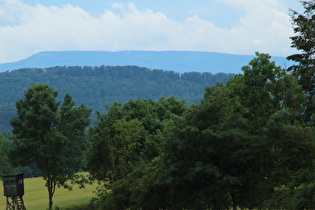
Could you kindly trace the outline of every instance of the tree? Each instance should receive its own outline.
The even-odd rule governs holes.
[[[103,181],[109,178],[113,181],[117,181],[118,179],[111,177],[113,172],[117,170],[113,164],[118,161],[111,162],[110,154],[115,152],[112,156],[113,157],[119,158],[115,151],[120,151],[120,155],[125,155],[122,148],[130,143],[129,148],[138,145],[138,149],[133,151],[133,157],[131,162],[143,160],[150,161],[158,155],[158,149],[159,139],[158,135],[163,126],[163,121],[169,118],[173,115],[180,115],[186,110],[185,101],[179,101],[173,96],[168,98],[162,98],[157,102],[150,100],[143,100],[139,99],[135,100],[131,100],[124,104],[116,103],[109,107],[106,113],[102,114],[98,113],[98,117],[94,127],[91,128],[90,133],[91,144],[88,152],[87,153],[87,163],[90,173],[98,180]],[[119,180],[123,177],[119,176]]]
[[[166,189],[168,207],[176,209],[187,208],[205,209],[210,208],[227,208],[233,205],[233,209],[242,208],[262,208],[265,200],[272,196],[275,184],[270,182],[272,174],[275,170],[271,157],[272,143],[264,135],[265,128],[271,116],[283,109],[289,113],[288,117],[291,128],[295,128],[295,118],[301,110],[299,105],[304,98],[296,79],[289,75],[282,69],[269,60],[270,55],[256,53],[257,57],[250,61],[249,65],[243,67],[244,75],[240,75],[229,81],[225,87],[221,84],[206,88],[204,96],[200,104],[193,105],[182,119],[175,120],[168,133],[163,130],[165,138],[162,145],[161,160],[162,161],[158,183]],[[293,161],[284,165],[279,165],[279,169],[289,167]],[[277,160],[285,158],[283,153]],[[300,138],[293,139],[298,144]],[[289,136],[282,136],[283,141]],[[291,152],[287,149],[286,155]],[[303,167],[301,164],[296,167]]]
[[[302,1],[305,10],[303,14],[301,14],[296,11],[292,10],[291,16],[295,35],[291,37],[291,47],[295,48],[301,52],[299,53],[288,56],[288,59],[297,62],[293,65],[287,69],[297,78],[302,86],[307,98],[305,105],[305,112],[303,116],[303,120],[307,123],[313,123],[312,115],[315,110],[315,102],[314,104],[315,96],[315,29],[315,1]]]
[[[166,121],[174,116],[182,115],[186,110],[185,101],[176,100],[174,96],[167,98],[162,98],[156,102],[152,100],[131,100],[123,105],[118,102],[109,107],[106,113],[102,114],[98,113],[98,118],[95,124],[90,131],[91,138],[90,147],[87,153],[87,166],[91,175],[96,179],[106,185],[100,193],[101,197],[100,206],[104,209],[146,208],[147,209],[156,208],[161,200],[161,207],[165,207],[162,201],[165,201],[165,191],[161,191],[154,181],[158,176],[157,167],[155,159],[158,158],[162,141],[162,131]]]
[[[298,83],[297,79],[287,73],[287,71],[275,65],[275,63],[270,61],[271,55],[256,53],[257,57],[250,61],[249,64],[243,67],[244,74],[236,77],[227,82],[227,87],[232,91],[231,95],[239,98],[240,107],[240,111],[243,117],[248,120],[244,131],[247,133],[247,138],[242,139],[242,144],[247,146],[242,149],[233,151],[237,154],[237,159],[241,160],[234,164],[234,167],[241,163],[243,167],[238,166],[239,169],[246,169],[246,173],[240,174],[236,174],[242,184],[236,189],[234,193],[239,205],[246,207],[261,207],[264,200],[269,199],[275,185],[271,181],[272,171],[274,170],[271,158],[273,142],[268,141],[268,138],[264,138],[266,126],[272,116],[280,111],[285,111],[290,114],[288,115],[289,121],[292,127],[299,124],[298,119],[301,114],[305,110],[301,106],[305,100],[301,87]],[[239,172],[241,170],[234,170]],[[247,180],[251,180],[249,183]],[[286,139],[285,137],[280,137]]]
[[[11,121],[14,137],[10,151],[10,157],[15,165],[27,165],[35,163],[42,172],[48,190],[49,204],[49,209],[52,209],[53,201],[53,196],[55,192],[56,186],[62,186],[66,187],[66,180],[74,180],[74,175],[81,150],[84,137],[84,133],[86,126],[90,123],[89,119],[91,111],[84,106],[74,107],[74,103],[70,95],[65,95],[63,104],[60,107],[60,102],[55,101],[58,93],[45,84],[40,84],[29,87],[25,94],[25,99],[20,99],[16,102],[17,114],[17,118],[13,118]]]
[[[274,190],[273,195],[269,200],[266,199],[267,208],[276,209],[313,209],[315,201],[314,192],[314,179],[315,181],[314,170],[315,149],[314,140],[314,131],[311,127],[292,124],[292,113],[285,110],[276,113],[270,117],[266,126],[264,129],[264,140],[269,147],[270,154],[268,158],[271,170],[266,179],[267,183],[272,186]]]

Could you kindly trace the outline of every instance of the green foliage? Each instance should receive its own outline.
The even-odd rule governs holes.
[[[205,98],[200,105],[196,105],[191,107],[188,113],[181,118],[177,118],[173,120],[174,125],[167,132],[163,146],[162,164],[161,171],[164,172],[160,179],[161,185],[168,188],[168,204],[171,209],[192,208],[204,209],[207,208],[228,208],[231,204],[231,198],[226,189],[230,186],[237,185],[239,181],[219,168],[229,157],[229,149],[226,145],[233,147],[233,139],[228,138],[229,134],[222,122],[228,126],[229,123],[235,123],[228,120],[234,118],[231,115],[233,111],[230,106],[235,103],[235,99],[229,99],[229,90],[221,85],[216,86],[208,88],[205,94]],[[225,145],[224,140],[228,140]]]
[[[131,100],[124,104],[116,103],[108,108],[107,112],[99,115],[96,124],[91,130],[91,142],[87,156],[88,167],[93,177],[103,183],[99,196],[98,203],[101,209],[193,209],[262,208],[284,208],[291,209],[310,208],[314,202],[313,196],[315,179],[313,166],[315,150],[313,128],[306,126],[301,117],[305,110],[303,106],[305,98],[301,87],[295,78],[269,60],[269,54],[258,54],[248,65],[243,67],[244,75],[239,75],[228,81],[226,85],[220,83],[206,88],[201,103],[188,106],[182,101],[176,100],[175,97],[163,98],[156,102],[149,100]],[[119,176],[112,176],[122,168],[125,173]],[[114,152],[115,159],[109,155]]]
[[[173,97],[163,98],[156,102],[149,100],[131,100],[123,105],[116,103],[109,107],[107,112],[103,114],[99,114],[95,127],[91,127],[91,143],[89,151],[87,153],[87,165],[92,176],[98,180],[104,182],[107,189],[102,194],[101,202],[103,205],[102,209],[113,209],[126,208],[133,205],[137,206],[144,204],[142,199],[148,196],[139,193],[149,192],[143,187],[151,184],[149,183],[143,183],[143,176],[148,176],[152,182],[152,174],[148,175],[143,171],[156,171],[154,166],[150,169],[145,168],[159,155],[160,149],[160,145],[163,139],[161,131],[169,120],[175,116],[181,115],[187,108],[184,101],[180,101]],[[155,198],[161,196],[161,194],[157,194]],[[132,187],[129,183],[135,183]],[[130,187],[134,188],[131,191]]]
[[[143,100],[148,99],[156,101],[163,97],[168,97],[172,95],[179,99],[183,99],[189,103],[194,103],[200,99],[206,86],[214,85],[218,82],[224,83],[230,78],[234,77],[234,74],[228,74],[220,73],[216,74],[206,73],[187,72],[182,74],[171,71],[155,70],[134,66],[104,66],[90,67],[72,66],[66,67],[61,66],[42,69],[21,69],[9,72],[0,73],[0,81],[1,85],[0,94],[2,97],[0,99],[0,131],[7,131],[11,129],[9,122],[10,118],[15,117],[16,110],[13,105],[17,99],[23,97],[23,91],[33,84],[38,84],[45,83],[61,94],[57,98],[58,101],[62,101],[62,96],[69,93],[78,104],[82,103],[94,110],[104,111],[104,105],[111,105],[115,102],[126,103],[131,99],[135,99],[139,98]]]
[[[7,132],[5,131],[10,131],[12,128],[9,123],[11,118],[16,116],[16,110],[14,104],[9,104],[11,105],[0,105],[0,131]],[[7,96],[2,96],[5,97]]]
[[[296,62],[297,63],[289,68],[292,73],[298,80],[300,85],[302,85],[303,89],[306,94],[307,99],[305,104],[303,104],[305,108],[305,112],[303,115],[303,121],[306,123],[313,123],[312,115],[315,110],[314,99],[315,95],[314,94],[315,82],[314,78],[315,68],[314,49],[315,45],[315,12],[314,14],[315,2],[313,1],[301,1],[304,7],[304,12],[305,13],[301,14],[296,11],[292,10],[291,18],[295,35],[291,37],[291,47],[297,49],[300,53],[295,54],[288,56],[288,59]]]
[[[136,156],[137,151],[140,145],[139,139],[140,139],[143,128],[141,124],[137,119],[133,119],[128,122],[123,118],[116,121],[112,126],[115,134],[108,143],[109,151],[109,157],[111,164],[111,168],[112,180],[115,181],[125,177],[130,170],[131,169],[133,160]]]
[[[249,65],[242,68],[244,75],[238,76],[238,78],[230,81],[228,85],[236,92],[233,94],[240,96],[241,102],[246,108],[246,117],[255,123],[252,124],[257,126],[252,128],[258,132],[266,123],[269,116],[279,110],[286,109],[290,109],[293,114],[292,116],[294,121],[305,111],[302,107],[305,97],[300,86],[297,84],[297,80],[290,75],[286,74],[286,71],[275,65],[276,64],[268,59],[272,58],[267,54],[256,53],[257,57],[250,61]]]
[[[310,208],[309,203],[313,203],[314,201],[311,194],[307,194],[308,202],[301,194],[311,193],[311,187],[314,182],[314,166],[313,164],[315,156],[314,137],[314,131],[309,127],[293,125],[291,121],[291,114],[285,111],[281,111],[271,116],[265,129],[265,137],[270,149],[270,164],[272,164],[272,169],[268,178],[270,183],[274,184],[275,194],[269,203],[273,204],[272,208],[282,208],[299,209]]]
[[[34,163],[42,171],[42,175],[45,181],[49,196],[49,209],[52,209],[52,198],[54,194],[56,186],[63,186],[67,187],[66,181],[73,178],[79,159],[81,153],[85,127],[90,124],[89,119],[91,111],[84,106],[74,107],[74,103],[69,95],[65,95],[63,104],[60,107],[60,102],[56,102],[56,98],[58,93],[45,84],[32,85],[25,93],[25,100],[20,99],[16,102],[17,114],[17,118],[12,118],[11,123],[13,130],[14,138],[11,144],[11,148],[9,154],[10,158],[15,165],[26,165]]]
[[[10,145],[12,138],[13,138],[11,133],[7,132],[1,133],[0,131],[0,177],[5,174],[10,174],[15,172],[15,170],[11,164],[10,163],[8,155],[8,149]]]

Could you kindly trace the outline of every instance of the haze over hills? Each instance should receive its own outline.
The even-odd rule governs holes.
[[[103,51],[47,51],[37,53],[21,61],[0,64],[0,72],[2,72],[24,68],[44,68],[58,66],[99,66],[103,65],[107,66],[122,66],[131,65],[153,69],[169,70],[181,73],[196,71],[194,72],[229,73],[242,74],[241,67],[248,64],[255,56],[253,55],[237,55],[220,53],[208,52],[184,51],[119,51],[115,52]],[[277,65],[284,67],[290,66],[293,62],[287,61],[285,57],[272,57],[271,60],[275,61]]]

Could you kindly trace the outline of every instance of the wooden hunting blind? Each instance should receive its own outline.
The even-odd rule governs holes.
[[[25,210],[25,208],[23,200],[24,190],[24,186],[23,173],[19,173],[21,174],[11,174],[3,175],[3,179],[4,195],[7,199],[6,209],[13,210],[17,209],[20,210]]]
[[[4,194],[6,197],[23,196],[24,194],[24,188],[23,173],[19,174],[15,174],[7,175],[3,175]]]

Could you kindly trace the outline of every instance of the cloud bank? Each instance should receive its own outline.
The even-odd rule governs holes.
[[[25,4],[18,0],[1,0],[0,5],[0,63],[15,61],[25,58],[39,51],[90,50],[110,51],[129,50],[176,50],[220,52],[238,54],[252,54],[256,51],[265,52],[274,55],[286,56],[292,53],[289,37],[293,34],[287,9],[282,5],[280,0],[216,0],[220,4],[234,7],[243,11],[241,16],[233,26],[226,28],[218,27],[214,22],[201,18],[197,15],[191,16],[182,21],[169,19],[165,14],[148,9],[140,10],[132,3],[125,4],[119,3],[113,3],[111,9],[106,10],[99,16],[93,16],[81,8],[69,4],[59,7],[53,6],[47,7],[40,4],[33,6]]]

